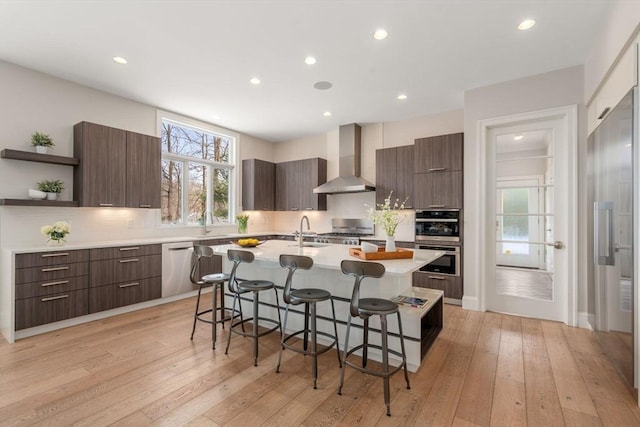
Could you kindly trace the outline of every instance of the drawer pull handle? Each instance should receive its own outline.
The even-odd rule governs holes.
[[[445,205],[429,205],[430,208],[444,208],[447,206]]]
[[[139,250],[139,247],[124,247],[119,249],[121,251],[126,251]]]
[[[48,254],[44,254],[40,257],[44,258],[53,257],[67,256],[70,254],[68,253],[52,253]]]
[[[443,171],[447,169],[448,168],[442,167],[438,167],[440,168],[432,168],[426,169],[429,171],[427,172]]]
[[[122,263],[139,262],[139,259],[129,259],[125,260],[121,260],[118,262]]]
[[[67,298],[70,296],[68,295],[62,295],[58,296],[50,297],[46,298],[42,298],[41,301],[44,302],[50,301]]]
[[[149,204],[142,204],[141,203],[140,208],[149,208],[152,206]]]
[[[135,286],[139,286],[139,282],[134,282],[134,283],[119,285],[119,288],[126,288]]]
[[[51,286],[64,284],[69,283],[69,280],[62,280],[64,281],[60,281],[45,283],[41,284],[41,287],[46,287]]]
[[[40,270],[43,272],[51,272],[55,271],[68,270],[69,268],[69,266],[62,266],[64,267],[60,267],[44,268]]]
[[[99,206],[104,207],[112,207],[113,205],[113,203],[100,203]]]
[[[442,277],[432,276],[428,276],[429,279],[440,280],[446,280],[446,279]]]

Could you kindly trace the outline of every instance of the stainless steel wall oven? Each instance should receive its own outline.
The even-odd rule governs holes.
[[[420,268],[419,272],[424,273],[432,273],[453,276],[460,276],[461,262],[460,251],[460,247],[456,246],[440,246],[424,244],[416,244],[415,249],[424,249],[442,251],[447,252],[443,256],[432,262]]]
[[[441,209],[439,210],[416,210],[415,221],[415,242],[426,241],[461,242],[461,211],[458,209]]]

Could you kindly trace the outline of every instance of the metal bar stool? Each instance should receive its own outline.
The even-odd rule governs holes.
[[[347,260],[342,260],[341,265],[342,273],[356,277],[350,306],[350,313],[346,333],[340,383],[338,394],[341,395],[344,382],[345,367],[348,365],[364,373],[384,378],[384,398],[388,416],[390,416],[390,401],[389,378],[404,367],[404,374],[408,390],[410,387],[406,362],[406,357],[400,312],[397,304],[389,300],[378,298],[360,298],[360,285],[363,279],[368,277],[379,278],[384,275],[385,269],[383,265],[379,263]],[[387,315],[397,313],[401,352],[396,351],[388,348],[387,323]],[[348,351],[348,344],[352,317],[360,317],[364,320],[363,344],[357,346]],[[368,343],[369,323],[369,318],[374,315],[380,316],[381,334],[381,346]],[[368,347],[381,350],[382,356],[382,372],[366,368]],[[362,348],[362,367],[358,366],[353,362],[348,361],[348,357]],[[402,358],[401,364],[390,370],[389,361],[389,353]]]
[[[251,318],[241,319],[239,323],[232,321],[230,328],[225,354],[228,354],[232,333],[253,338],[254,366],[257,366],[258,350],[258,338],[273,332],[278,328],[282,334],[282,331],[279,308],[277,310],[278,320],[261,317],[259,317],[259,292],[273,289],[275,295],[277,308],[279,305],[277,291],[273,282],[265,280],[252,280],[236,281],[236,274],[238,266],[242,263],[251,263],[254,259],[254,255],[251,251],[233,250],[229,249],[227,253],[229,260],[233,262],[233,265],[228,282],[229,289],[234,295],[232,311],[235,312],[236,303],[242,294],[253,292],[253,315]],[[266,322],[274,324],[273,327],[262,332],[258,332],[258,324],[260,320]],[[245,332],[243,323],[252,321],[253,327],[251,332]],[[238,330],[236,326],[242,326],[242,331]],[[239,306],[239,312],[242,308]]]
[[[237,310],[238,314],[232,313],[231,317],[225,316],[225,312],[230,310],[225,308],[224,303],[224,282],[229,280],[229,274],[219,273],[209,274],[198,279],[197,275],[199,271],[199,267],[203,258],[212,258],[214,255],[212,248],[204,245],[194,245],[193,249],[194,253],[197,258],[193,264],[190,273],[190,279],[193,284],[198,286],[198,292],[191,337],[192,341],[194,335],[197,321],[201,321],[212,325],[212,348],[215,349],[216,339],[217,335],[216,330],[216,324],[221,323],[224,329],[224,321],[243,315]],[[202,289],[212,285],[212,308],[200,311],[200,301]],[[220,293],[221,307],[217,307],[217,291]],[[202,316],[211,312],[211,320]],[[221,312],[222,317],[217,320],[217,311]]]
[[[313,389],[317,389],[317,356],[330,350],[335,344],[339,365],[342,366],[339,348],[337,328],[334,303],[330,293],[326,290],[309,288],[291,290],[293,276],[297,269],[309,270],[313,265],[313,261],[311,257],[284,254],[279,257],[281,267],[289,269],[283,293],[283,299],[286,304],[285,316],[281,344],[276,372],[279,372],[281,361],[282,351],[286,348],[299,353],[312,356]],[[316,302],[331,301],[334,330],[335,335],[317,330]],[[305,304],[304,323],[304,328],[287,336],[286,329],[290,305],[298,305]],[[317,348],[317,335],[322,335],[332,339],[331,343],[319,352]],[[302,349],[286,342],[303,333]],[[311,336],[311,350],[308,350],[309,332]]]

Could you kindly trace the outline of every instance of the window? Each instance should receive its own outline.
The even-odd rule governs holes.
[[[161,133],[162,153],[161,168],[162,174],[161,197],[161,219],[163,224],[201,225],[205,223],[230,222],[230,218],[234,218],[235,194],[232,187],[233,181],[235,137],[224,134],[212,127],[202,126],[195,126],[168,118],[163,115],[161,119]]]

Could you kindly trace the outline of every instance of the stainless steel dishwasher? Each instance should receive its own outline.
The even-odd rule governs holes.
[[[162,245],[162,297],[166,297],[186,293],[198,289],[191,282],[189,277],[193,252],[193,241],[186,241],[184,242],[168,243]]]

